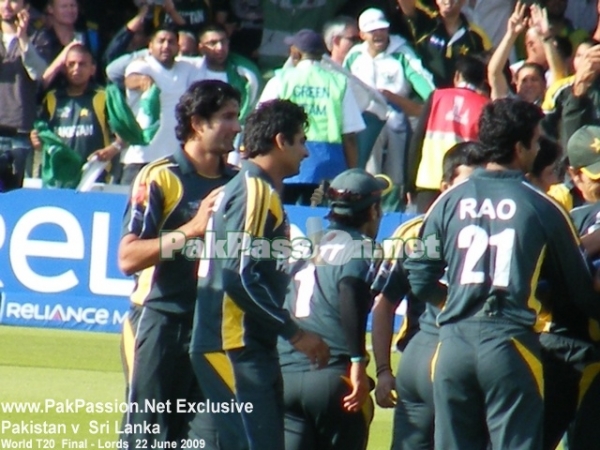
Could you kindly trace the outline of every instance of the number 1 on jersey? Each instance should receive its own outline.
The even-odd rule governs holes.
[[[297,292],[296,297],[295,311],[294,312],[295,317],[300,318],[308,317],[310,313],[311,300],[313,295],[315,282],[315,268],[314,264],[310,263],[305,268],[296,273],[294,277]]]
[[[492,276],[492,285],[499,287],[507,287],[509,283],[511,261],[514,247],[515,235],[515,229],[508,228],[499,233],[491,236],[481,227],[474,225],[469,225],[461,230],[458,236],[458,247],[462,249],[467,249],[463,268],[460,279],[460,284],[480,284],[485,282],[485,273],[482,271],[475,271],[474,268],[488,250],[490,246],[496,247],[495,265]]]

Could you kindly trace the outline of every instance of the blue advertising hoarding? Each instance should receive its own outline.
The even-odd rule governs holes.
[[[0,308],[0,324],[71,329],[106,332],[119,332],[128,309],[128,297],[133,288],[133,280],[120,273],[117,264],[117,252],[121,231],[121,223],[128,196],[121,194],[97,193],[81,193],[69,190],[50,190],[22,189],[0,195],[0,290],[2,297]],[[287,207],[290,224],[305,234],[308,217],[322,217],[327,213],[324,208]],[[398,213],[385,215],[380,230],[380,237],[390,236],[395,228],[408,218]]]

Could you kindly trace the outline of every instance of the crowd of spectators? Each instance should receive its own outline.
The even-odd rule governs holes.
[[[420,197],[419,209],[426,207],[435,196],[439,183],[437,171],[444,151],[434,156],[427,150],[439,144],[445,149],[467,138],[455,127],[442,137],[431,115],[443,114],[449,122],[467,127],[477,123],[479,103],[473,113],[460,92],[477,92],[477,99],[516,96],[542,106],[546,115],[542,125],[546,135],[564,145],[577,128],[600,121],[598,73],[600,61],[598,12],[600,5],[596,0],[544,0],[519,3],[503,0],[172,0],[149,0],[92,2],[87,0],[1,1],[0,96],[5,106],[0,109],[0,177],[5,191],[21,185],[24,177],[42,177],[45,186],[75,187],[77,183],[61,178],[81,176],[79,168],[92,158],[107,165],[101,181],[128,185],[144,165],[176,150],[172,109],[189,84],[199,79],[218,79],[232,84],[242,93],[241,120],[260,102],[276,97],[292,99],[310,110],[309,155],[297,177],[289,182],[287,200],[307,204],[314,188],[350,167],[365,167],[369,172],[386,174],[394,184],[388,209],[401,209]],[[432,92],[454,87],[452,111],[432,111]],[[132,139],[129,130],[142,131],[146,139]],[[473,57],[485,63],[483,76]],[[241,155],[237,151],[228,158],[235,163]],[[126,105],[132,110],[130,115],[120,112]],[[120,93],[103,86],[116,85]]]

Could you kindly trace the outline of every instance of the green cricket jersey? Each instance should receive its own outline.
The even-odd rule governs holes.
[[[243,348],[247,346],[274,349],[279,334],[288,340],[298,331],[298,327],[283,306],[290,279],[287,258],[283,257],[285,244],[289,242],[289,226],[281,200],[272,180],[264,171],[251,161],[244,161],[237,177],[227,184],[209,226],[205,240],[209,255],[214,253],[215,257],[203,258],[200,264],[195,318],[191,352],[211,352]],[[270,252],[277,244],[270,244],[278,240],[282,251],[275,255]],[[226,242],[226,248],[219,244]]]
[[[123,235],[132,233],[142,239],[152,239],[160,237],[161,233],[175,230],[191,220],[197,212],[201,200],[209,193],[233,178],[237,172],[232,166],[225,166],[221,176],[217,178],[208,178],[199,174],[180,148],[174,154],[145,166],[135,180],[132,189],[132,195],[126,211],[123,227]],[[135,277],[136,284],[130,300],[134,303],[162,311],[178,314],[190,313],[194,307],[196,295],[198,261],[194,255],[178,251],[170,258],[165,258],[155,265],[141,271]]]
[[[293,271],[293,280],[284,305],[298,325],[303,329],[320,335],[330,348],[329,366],[345,366],[350,362],[351,352],[348,345],[342,322],[341,302],[350,301],[340,295],[339,285],[342,280],[349,278],[364,284],[364,291],[369,292],[368,287],[371,283],[370,277],[373,273],[371,259],[356,257],[343,264],[333,264],[325,262],[316,265],[312,260],[300,261]],[[295,371],[310,370],[311,364],[306,355],[295,350],[286,340],[280,339],[278,346],[282,371]],[[338,230],[348,233],[355,242],[364,241],[367,245],[372,241],[356,230],[332,223],[327,231]],[[373,298],[369,295],[359,300],[366,302],[368,311]],[[322,251],[327,252],[326,244],[322,244]]]
[[[530,185],[519,171],[488,171],[478,168],[470,178],[442,194],[428,212],[420,235],[425,242],[438,239],[438,246],[430,244],[425,257],[406,261],[405,266],[409,273],[409,281],[413,292],[417,298],[439,305],[447,295],[447,300],[437,318],[438,325],[457,322],[468,318],[489,316],[500,317],[540,332],[547,328],[552,321],[553,306],[544,303],[544,299],[535,296],[539,279],[547,280],[556,298],[571,301],[592,317],[600,318],[600,297],[593,290],[591,272],[580,248],[578,235],[565,211],[548,197]],[[447,265],[447,289],[439,283]]]

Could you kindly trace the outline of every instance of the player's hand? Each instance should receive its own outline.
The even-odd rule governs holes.
[[[313,365],[320,369],[326,366],[329,360],[330,352],[328,345],[323,341],[321,337],[316,334],[302,330],[297,331],[302,335],[298,338],[296,334],[290,341],[293,342],[293,347],[307,356]]]
[[[32,130],[30,133],[30,140],[32,144],[32,147],[36,150],[41,150],[42,146],[42,143],[39,137],[39,134],[37,130]]]
[[[352,363],[350,370],[350,381],[352,389],[351,393],[343,398],[343,406],[346,411],[351,412],[356,412],[360,410],[369,396],[370,386],[368,377],[366,371],[366,364],[362,362],[360,363]]]
[[[206,232],[209,220],[223,191],[224,187],[220,187],[210,192],[201,202],[198,210],[195,216],[186,224],[182,228],[182,230],[188,238],[192,238],[203,237]]]
[[[390,370],[385,370],[387,371],[381,373],[378,377],[375,391],[375,395],[376,401],[379,406],[383,408],[392,408],[396,405],[395,378]]]

